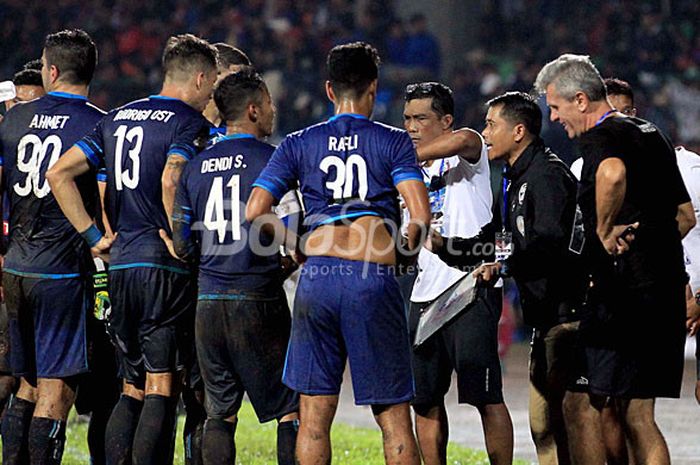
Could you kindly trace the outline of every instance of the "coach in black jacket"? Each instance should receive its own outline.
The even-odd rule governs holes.
[[[496,276],[513,277],[519,289],[525,322],[534,328],[530,361],[530,424],[540,463],[569,463],[568,444],[562,414],[562,402],[566,390],[585,390],[587,383],[582,366],[577,361],[575,346],[581,302],[586,280],[581,271],[583,267],[578,262],[583,245],[583,231],[576,203],[577,181],[563,162],[546,147],[540,136],[542,114],[534,99],[525,93],[510,92],[490,100],[483,135],[489,150],[489,159],[503,159],[507,162],[500,199],[503,224],[500,240],[503,251],[500,262],[482,266],[475,272],[483,281],[492,281]],[[512,253],[507,253],[510,242]]]

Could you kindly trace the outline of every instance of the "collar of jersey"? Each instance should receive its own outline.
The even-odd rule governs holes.
[[[181,101],[181,100],[177,98],[159,95],[152,95],[148,97],[150,98],[148,99],[155,99],[168,100]]]
[[[358,119],[368,120],[369,118],[363,115],[352,113],[341,113],[332,117],[328,120],[329,122],[334,121],[342,117],[350,117]]]
[[[83,100],[87,100],[87,97],[80,95],[71,93],[63,92],[57,92],[53,91],[46,94],[56,97],[67,98]]]
[[[226,140],[243,139],[253,139],[257,138],[254,135],[246,133],[234,133],[236,134],[231,134],[221,137],[220,141]]]

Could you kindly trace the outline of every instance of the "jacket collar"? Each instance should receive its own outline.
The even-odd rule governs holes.
[[[513,166],[506,165],[506,169],[504,175],[508,180],[515,180],[524,174],[538,153],[541,153],[545,151],[545,145],[543,139],[539,138],[534,139],[515,162]]]

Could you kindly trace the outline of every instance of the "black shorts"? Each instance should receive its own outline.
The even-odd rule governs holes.
[[[110,411],[118,400],[121,390],[116,351],[106,331],[105,323],[96,319],[93,315],[89,315],[87,319],[88,347],[88,363],[90,371],[79,378],[75,404],[76,410],[79,414],[86,414],[97,410]]]
[[[8,319],[7,308],[3,301],[0,305],[0,376],[5,375],[12,375],[12,371],[10,363],[9,354],[10,341],[9,332],[9,323]]]
[[[636,289],[619,289],[615,292],[599,293],[594,291],[588,300],[589,308],[582,323],[582,332],[584,339],[590,392],[599,395],[630,399],[663,397],[678,398],[680,394],[684,362],[684,349],[686,336],[685,321],[685,296],[684,285],[666,285]]]
[[[564,391],[583,392],[588,392],[588,384],[585,361],[580,345],[579,336],[579,321],[562,323],[546,330],[533,330],[529,363],[529,375],[531,383],[545,398],[549,398],[549,393],[563,397]]]
[[[457,372],[458,386],[458,401],[476,406],[503,403],[501,366],[498,354],[498,325],[502,308],[502,289],[482,289],[478,291],[477,299],[457,317],[418,347],[412,350],[416,393],[412,405],[436,405],[443,402],[443,398],[449,389],[453,370]],[[415,340],[415,334],[422,309],[429,303],[411,303],[409,318],[411,341]]]
[[[141,388],[145,381],[145,373],[172,373],[184,367],[185,361],[193,352],[192,330],[196,297],[196,285],[190,276],[172,271],[153,267],[141,267],[116,269],[112,267],[109,271],[109,292],[112,310],[108,323],[108,330],[119,351],[121,376],[129,383]]]
[[[8,313],[10,340],[10,360],[14,375],[24,377],[31,383],[37,378],[67,378],[84,373],[88,370],[87,355],[86,319],[92,300],[92,285],[88,279],[80,278],[67,278],[55,279],[26,277],[4,272],[3,277],[4,295]]]
[[[297,394],[282,384],[282,378],[291,325],[290,312],[284,295],[278,297],[258,300],[200,300],[197,305],[195,328],[198,358],[205,387],[205,407],[209,418],[225,419],[237,413],[240,408],[244,393],[247,393],[260,422],[266,422],[299,410],[299,399]]]

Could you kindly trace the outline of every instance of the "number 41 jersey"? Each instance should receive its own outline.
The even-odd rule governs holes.
[[[189,161],[198,152],[197,147],[204,147],[209,133],[209,124],[199,112],[181,100],[156,95],[133,102],[111,111],[97,126],[94,132],[77,143],[91,164],[97,168],[105,167],[107,187],[105,208],[111,227],[118,233],[111,250],[110,269],[141,267],[172,268],[176,271],[184,271],[180,262],[172,258],[159,235],[159,229],[170,230],[162,199],[161,177],[169,156],[176,155]]]
[[[65,217],[50,190],[45,174],[61,155],[78,140],[90,132],[105,113],[87,101],[86,97],[66,93],[52,92],[44,97],[13,107],[0,125],[0,153],[3,165],[2,187],[9,199],[10,211],[9,223],[10,227],[8,249],[5,258],[5,271],[23,276],[43,278],[61,278],[76,277],[92,269],[92,260],[86,243]],[[97,197],[96,178],[95,172],[89,172],[75,180],[79,189],[89,214],[94,215]]]

